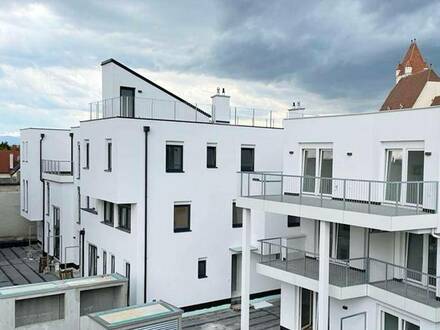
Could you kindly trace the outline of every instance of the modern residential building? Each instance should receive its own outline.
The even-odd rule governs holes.
[[[190,103],[115,60],[111,59],[102,63],[102,101],[90,103],[90,120],[80,121],[79,126],[63,130],[31,128],[21,130],[22,155],[21,208],[22,216],[39,224],[39,239],[45,252],[54,257],[62,264],[78,267],[82,277],[117,272],[129,278],[129,299],[131,303],[142,303],[155,299],[163,299],[179,307],[195,308],[202,305],[229,301],[241,293],[241,249],[242,217],[234,202],[238,194],[237,179],[239,171],[279,171],[282,166],[282,117],[279,112],[239,108],[230,105],[230,97],[218,88],[209,106]],[[296,228],[289,228],[287,222],[280,220],[277,226],[272,225],[279,216],[262,218],[255,238],[279,236]],[[279,281],[254,273],[250,291],[254,294],[266,294],[280,289]],[[251,261],[254,268],[259,258],[258,249],[255,245]],[[262,212],[255,212],[255,217],[264,216]]]
[[[266,173],[241,173],[241,197],[237,199],[237,205],[243,208],[243,238],[242,329],[248,328],[248,315],[249,273],[250,247],[257,246],[261,258],[256,268],[257,273],[279,281],[281,285],[281,326],[285,329],[372,329],[389,330],[438,329],[440,325],[440,268],[438,198],[440,158],[439,132],[440,114],[438,106],[429,108],[285,119],[282,174]],[[274,213],[285,217],[288,225],[297,226],[295,236],[290,232],[258,241],[255,235],[265,217],[253,217],[256,212],[266,212],[266,226],[279,225],[272,218]]]

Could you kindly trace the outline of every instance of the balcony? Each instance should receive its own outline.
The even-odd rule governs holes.
[[[179,101],[137,97],[129,97],[125,96],[112,98],[90,103],[89,105],[90,113],[90,120],[96,119],[118,117],[145,119],[152,119],[193,122],[208,123],[215,123],[215,107],[211,104],[190,103]],[[229,106],[229,125],[262,127],[273,128],[283,128],[283,119],[287,118],[287,112],[278,110],[261,109]]]
[[[52,180],[59,182],[73,182],[72,163],[70,160],[51,160],[43,159],[41,163],[42,175],[43,179]]]
[[[347,288],[362,285],[369,285],[423,304],[436,308],[440,308],[440,301],[436,299],[436,286],[440,279],[440,277],[407,268],[376,259],[362,257],[364,258],[354,258],[346,260],[341,260],[330,258],[329,271],[329,285],[339,288]],[[314,253],[286,246],[281,244],[281,238],[260,240],[260,248],[262,252],[260,256],[260,264],[271,267],[309,279],[317,282],[319,279],[319,255]],[[374,290],[366,290],[368,296],[374,295]]]
[[[332,178],[292,175],[288,175],[272,172],[240,172],[240,180],[239,193],[242,198],[238,200],[238,206],[252,208],[259,208],[269,212],[287,214],[377,229],[390,231],[435,228],[437,219],[437,201],[438,181],[389,182],[385,181]],[[417,216],[417,224],[413,221]]]

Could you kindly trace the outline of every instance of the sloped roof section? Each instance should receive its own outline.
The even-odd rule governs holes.
[[[436,96],[433,100],[431,106],[440,106],[440,95],[438,96]]]
[[[439,76],[431,69],[427,69],[418,73],[410,75],[401,79],[394,87],[389,94],[381,108],[380,111],[389,110],[407,108],[412,108],[417,100],[420,94],[428,81],[433,81],[440,82]]]
[[[416,40],[413,40],[403,59],[399,65],[398,63],[397,69],[400,70],[401,74],[403,74],[405,70],[405,67],[412,67],[412,74],[415,74],[423,71],[428,68],[428,66],[423,57],[415,41]]]

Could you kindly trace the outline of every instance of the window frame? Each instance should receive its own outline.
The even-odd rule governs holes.
[[[131,232],[131,204],[118,204],[118,226],[117,228],[123,231],[130,232]],[[127,217],[126,222],[124,225],[120,225],[123,223],[121,222],[122,216],[121,217],[123,210],[127,210]]]
[[[112,139],[108,138],[110,139],[106,139],[106,167],[105,171],[107,172],[111,172],[112,170],[113,152],[113,148]]]
[[[255,147],[253,146],[241,146],[240,153],[240,171],[243,172],[254,172],[255,170]],[[244,167],[243,160],[243,151],[252,151],[252,166],[250,167]]]
[[[208,277],[207,274],[207,258],[199,258],[198,261],[198,272],[197,270],[198,279],[203,279]],[[202,267],[200,266],[203,265]]]
[[[189,203],[185,203],[187,204],[174,204],[173,213],[173,229],[174,233],[191,232],[191,204]],[[176,208],[188,208],[188,212],[187,210],[188,216],[187,221],[187,225],[186,227],[176,228]]]
[[[83,169],[90,169],[90,141],[88,140],[84,140],[85,148],[84,153],[85,151],[85,163]]]
[[[46,182],[46,216],[50,216],[50,182]]]
[[[183,148],[183,144],[177,143],[167,143],[166,145],[166,149],[165,153],[166,153],[165,157],[166,173],[182,173],[184,172],[183,167],[184,166],[183,161],[183,152],[184,152]],[[180,150],[180,155],[181,159],[179,168],[174,168],[169,167],[169,163],[172,160],[168,158],[169,154],[168,149],[170,148],[176,148]],[[175,158],[171,159],[174,160],[174,159]]]
[[[114,225],[114,203],[106,201],[103,201],[103,223],[109,225],[113,227]],[[107,210],[107,205],[109,208],[109,210]],[[108,211],[110,211],[110,214],[108,214]]]
[[[217,167],[217,146],[215,145],[210,145],[208,144],[206,149],[207,155],[207,160],[206,165],[208,169],[216,169]],[[213,151],[213,157],[211,157],[213,159],[213,163],[210,163],[210,151],[211,149],[211,154]]]
[[[102,252],[102,261],[103,271],[103,275],[106,275],[107,273],[107,252],[108,251],[104,250]]]
[[[242,228],[243,226],[243,221],[242,208],[236,206],[236,201],[233,201],[232,204],[232,228]],[[239,221],[238,223],[237,219],[241,219],[240,223]]]

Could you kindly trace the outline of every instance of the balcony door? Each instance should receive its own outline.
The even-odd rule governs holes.
[[[385,195],[385,200],[392,202],[404,202],[408,204],[423,204],[423,183],[421,183],[424,179],[424,150],[386,149],[386,171],[385,180],[387,181]]]
[[[302,288],[301,291],[301,329],[304,330],[311,330],[313,326],[313,291],[312,291]]]
[[[134,118],[135,116],[135,88],[127,87],[120,87],[120,115],[121,117],[125,117]]]
[[[423,235],[419,234],[408,233],[406,241],[406,255],[407,279],[410,280],[415,281],[432,286],[436,286],[436,270],[437,248],[437,239],[428,234]],[[422,273],[429,274],[428,275],[422,275]]]
[[[303,150],[303,168],[302,175],[304,176],[302,186],[303,192],[315,194],[322,194],[329,195],[332,193],[333,161],[333,150],[326,148],[307,148]]]

